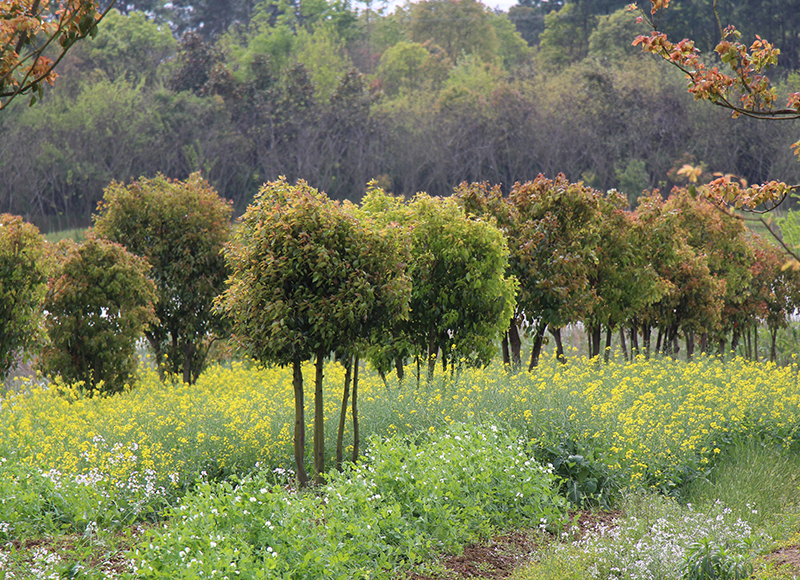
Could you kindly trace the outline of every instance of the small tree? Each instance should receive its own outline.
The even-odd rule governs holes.
[[[301,362],[313,358],[315,366],[314,462],[317,482],[321,483],[324,470],[323,359],[334,351],[351,354],[355,345],[383,320],[403,311],[407,304],[408,284],[394,244],[356,217],[351,206],[334,202],[302,181],[293,187],[282,178],[264,185],[244,215],[232,241],[224,253],[232,271],[226,290],[217,301],[218,309],[231,317],[235,337],[243,352],[264,363],[292,364],[295,401],[294,453],[300,485],[306,485],[308,478],[304,466],[305,429],[303,383]]]
[[[374,191],[362,208],[371,215],[383,214],[382,219],[389,222],[396,221],[406,227],[411,245],[411,258],[408,270],[412,280],[409,320],[394,330],[407,340],[399,341],[401,345],[411,345],[417,357],[427,359],[429,377],[433,374],[436,360],[441,352],[443,366],[461,359],[477,364],[487,364],[494,355],[496,340],[503,334],[514,309],[517,280],[507,274],[509,252],[505,237],[495,225],[486,219],[467,215],[455,198],[433,198],[425,194],[418,194],[410,204],[404,205]]]
[[[643,241],[648,234],[634,214],[626,210],[628,200],[621,194],[612,190],[601,199],[599,207],[601,222],[599,226],[600,237],[594,252],[594,259],[590,266],[589,284],[598,300],[586,319],[591,344],[590,357],[598,356],[601,349],[601,326],[605,326],[606,332],[604,358],[607,363],[610,352],[612,331],[631,321],[645,308],[661,299],[669,289],[669,284],[659,276],[651,261],[651,255]]]
[[[156,299],[155,286],[147,277],[149,267],[146,261],[130,253],[122,246],[96,237],[90,231],[85,242],[78,245],[70,241],[62,242],[59,246],[61,257],[54,276],[50,280],[45,303],[47,331],[50,341],[43,351],[40,364],[47,375],[59,375],[69,382],[81,381],[88,392],[115,393],[132,384],[137,364],[135,346],[147,325],[156,322],[152,303]]]
[[[517,237],[512,247],[512,262],[522,281],[518,301],[529,322],[535,325],[534,343],[529,368],[533,369],[538,363],[545,330],[548,326],[557,333],[567,324],[583,319],[596,303],[597,295],[588,282],[595,258],[595,248],[599,241],[599,213],[600,193],[582,183],[570,183],[562,173],[552,180],[540,175],[533,181],[515,185],[509,194]]]
[[[0,379],[9,371],[19,353],[36,345],[41,337],[42,303],[45,295],[47,282],[47,263],[45,259],[45,242],[34,225],[25,223],[21,217],[1,213],[0,218]]]
[[[157,324],[151,325],[145,334],[155,354],[158,365],[182,376],[184,382],[193,384],[204,367],[208,352],[214,340],[227,334],[224,320],[212,311],[213,298],[222,291],[227,274],[225,262],[221,252],[230,235],[231,204],[222,199],[208,183],[196,172],[185,181],[172,181],[161,175],[151,179],[143,178],[126,186],[115,181],[107,187],[94,219],[97,235],[121,244],[134,254],[146,258],[150,265],[149,275],[156,285],[158,299],[156,307]]]
[[[707,351],[707,336],[719,328],[722,310],[722,299],[725,289],[724,283],[709,270],[709,258],[703,249],[696,250],[688,241],[689,235],[684,229],[682,216],[676,211],[669,211],[665,206],[665,201],[657,189],[639,198],[636,213],[637,222],[647,234],[642,236],[641,243],[660,277],[666,284],[666,292],[659,301],[643,309],[630,321],[631,329],[632,351],[639,352],[638,334],[641,330],[645,354],[649,357],[651,328],[658,325],[661,340],[656,341],[656,351],[670,352],[681,329],[686,337],[687,359],[693,356],[695,335],[700,335],[702,352]]]

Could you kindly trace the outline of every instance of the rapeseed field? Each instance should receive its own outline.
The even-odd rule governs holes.
[[[359,414],[364,436],[433,431],[444,424],[493,422],[518,431],[545,448],[567,441],[605,467],[621,487],[669,484],[677,473],[706,466],[732,437],[757,433],[791,444],[800,424],[800,395],[797,366],[780,367],[738,359],[724,363],[714,358],[702,358],[692,363],[640,358],[633,362],[618,361],[603,365],[579,358],[564,366],[550,359],[532,372],[511,373],[497,363],[485,369],[468,368],[452,373],[438,373],[430,383],[409,378],[401,385],[391,376],[385,385],[376,373],[362,372],[359,387]],[[210,368],[195,385],[160,381],[156,372],[145,368],[136,389],[111,397],[82,398],[75,389],[61,384],[33,385],[0,399],[0,458],[28,469],[74,476],[94,474],[116,484],[147,473],[159,487],[178,488],[204,471],[211,476],[247,471],[258,465],[274,468],[291,468],[294,407],[290,368],[258,368],[255,364],[234,363]],[[332,455],[345,370],[338,364],[330,362],[325,369],[326,438]],[[306,394],[308,433],[313,421],[313,393]],[[304,376],[313,377],[310,366]]]

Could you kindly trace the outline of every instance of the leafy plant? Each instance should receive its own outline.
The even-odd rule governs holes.
[[[545,447],[540,453],[540,458],[550,463],[553,467],[553,473],[561,479],[561,491],[570,502],[579,507],[588,507],[592,505],[598,505],[607,509],[611,509],[613,494],[616,489],[613,479],[592,450],[587,454],[581,451],[579,444],[572,439],[565,439],[554,447]]]
[[[683,576],[683,580],[743,580],[750,577],[753,572],[753,567],[744,554],[734,552],[726,547],[718,545],[708,538],[704,538],[690,545],[687,551],[686,563],[687,569]]]
[[[196,491],[185,496],[165,527],[153,530],[131,555],[138,574],[146,578],[173,578],[189,569],[198,577],[215,571],[238,571],[242,577],[351,578],[388,579],[442,550],[457,551],[464,543],[485,538],[495,530],[528,522],[559,523],[563,518],[565,502],[554,493],[552,475],[529,455],[526,443],[509,432],[491,426],[453,425],[422,434],[416,441],[405,437],[373,438],[362,463],[346,465],[343,472],[332,471],[326,485],[310,493],[287,488],[285,480],[266,470],[239,481],[214,485],[199,481]]]

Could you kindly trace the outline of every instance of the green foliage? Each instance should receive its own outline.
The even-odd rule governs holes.
[[[539,37],[540,42],[538,56],[548,65],[552,67],[562,67],[576,62],[585,57],[588,51],[588,35],[585,34],[587,17],[576,3],[566,1],[556,13],[555,9],[545,16],[545,27]]]
[[[719,546],[707,538],[703,538],[689,546],[687,555],[686,570],[682,580],[745,580],[753,574],[753,567],[745,554],[737,553],[723,546]]]
[[[599,233],[598,229],[600,193],[581,183],[571,183],[561,174],[553,181],[540,175],[534,181],[515,185],[508,197],[512,205],[515,232],[512,259],[512,271],[520,280],[519,304],[523,311],[528,313],[532,322],[539,318],[539,326],[563,327],[568,323],[582,318],[594,305],[597,296],[589,289],[589,276],[596,260],[595,253]]]
[[[318,25],[312,34],[302,29],[298,32],[295,47],[297,61],[305,66],[314,85],[316,99],[323,102],[328,100],[338,85],[341,78],[346,72],[352,68],[352,64],[344,52],[343,44],[332,25]]]
[[[389,96],[429,87],[438,87],[446,77],[452,64],[449,59],[444,55],[440,58],[433,54],[422,44],[402,41],[389,48],[382,54],[378,68],[377,75],[381,82],[384,90]]]
[[[166,27],[157,25],[142,12],[132,12],[126,16],[113,8],[104,18],[98,29],[98,33],[93,41],[79,44],[70,55],[72,59],[78,58],[80,67],[103,70],[110,80],[126,78],[134,82],[142,80],[152,84],[156,79],[157,69],[166,59],[174,54],[177,48],[177,43],[170,30]]]
[[[476,0],[423,0],[412,5],[410,15],[409,31],[411,39],[415,42],[422,43],[430,42],[439,46],[443,49],[452,62],[456,62],[462,55],[474,54],[483,61],[492,62],[497,59],[500,46],[488,8]]]
[[[626,197],[631,207],[635,207],[636,201],[643,191],[649,188],[650,184],[650,177],[646,168],[646,164],[642,159],[630,159],[625,162],[620,161],[615,167],[615,174],[619,185],[619,189]]]
[[[533,52],[507,15],[491,13],[490,20],[499,44],[498,55],[502,60],[503,66],[508,72],[528,62],[531,57]]]
[[[169,492],[157,482],[153,471],[145,469],[137,470],[121,481],[95,470],[82,474],[68,474],[55,469],[44,472],[0,456],[0,495],[5,501],[0,502],[0,541],[15,540],[57,535],[66,532],[82,534],[96,532],[99,527],[114,530],[120,530],[138,521],[151,521],[174,500],[173,489]],[[130,460],[131,445],[115,447],[115,459],[122,463]]]
[[[185,497],[165,529],[154,528],[132,557],[142,578],[172,578],[187,567],[208,577],[214,571],[237,571],[246,577],[361,578],[389,579],[441,551],[454,550],[468,542],[488,537],[492,532],[533,521],[560,524],[565,506],[552,490],[553,477],[530,456],[526,448],[513,434],[498,432],[497,428],[455,425],[413,441],[402,438],[373,439],[364,462],[332,474],[320,494],[290,492],[272,474],[260,472],[233,485],[199,483],[197,491]]]
[[[632,46],[632,39],[641,34],[646,34],[648,30],[645,24],[637,21],[636,15],[623,8],[610,14],[597,16],[596,27],[591,33],[588,40],[589,44],[588,53],[591,57],[610,61],[621,60],[641,52],[638,48]]]
[[[130,252],[146,258],[150,265],[149,277],[155,282],[158,298],[155,312],[158,320],[145,334],[156,355],[158,365],[182,376],[184,382],[193,383],[204,367],[208,351],[214,339],[227,335],[226,323],[212,312],[212,300],[222,289],[227,273],[221,251],[230,234],[231,206],[198,174],[192,174],[186,181],[172,181],[161,175],[151,179],[143,178],[126,186],[115,181],[108,186],[94,219],[96,234],[124,245]]]
[[[570,501],[573,505],[583,509],[598,505],[604,509],[610,509],[614,504],[616,499],[613,495],[618,491],[613,479],[599,457],[603,450],[588,449],[584,450],[575,440],[565,436],[557,446],[545,446],[537,452],[537,457],[551,465],[554,473],[560,480],[560,493]]]
[[[646,248],[645,253],[650,255],[660,277],[667,282],[667,292],[659,301],[639,315],[640,322],[646,325],[659,324],[662,328],[680,326],[684,331],[702,333],[712,332],[718,327],[722,311],[721,295],[723,288],[719,280],[712,276],[709,268],[708,257],[704,250],[697,251],[689,242],[679,213],[668,211],[659,192],[654,191],[649,195],[640,197],[636,213],[641,226],[649,234],[643,238],[643,244]]]
[[[379,319],[392,313],[403,313],[407,299],[407,280],[401,268],[399,248],[356,217],[350,207],[332,201],[303,182],[293,186],[282,179],[264,186],[244,215],[225,254],[232,271],[227,288],[219,301],[219,308],[232,318],[235,334],[244,353],[264,363],[290,364],[297,358],[307,360],[320,352],[327,354],[335,350],[350,348],[358,339],[366,337]]]
[[[45,257],[45,242],[34,225],[25,223],[21,217],[0,213],[0,377],[4,377],[19,356],[26,350],[35,347],[41,338],[42,306],[46,290],[48,269]]]
[[[59,248],[60,262],[50,282],[44,306],[47,313],[46,325],[49,341],[41,353],[40,365],[46,375],[59,375],[69,384],[81,382],[88,393],[114,394],[133,384],[138,361],[134,347],[147,326],[156,322],[152,304],[156,297],[155,285],[147,277],[149,266],[146,261],[126,251],[124,247],[95,237],[91,232],[83,243],[62,242]]]
[[[461,58],[456,66],[452,68],[445,83],[445,87],[463,87],[488,99],[501,78],[505,76],[504,71],[497,66],[483,61],[472,54]],[[457,111],[463,114],[470,109],[465,108]]]
[[[365,197],[362,210],[387,222],[395,221],[406,227],[411,245],[411,258],[408,269],[412,284],[409,320],[397,332],[406,338],[416,356],[429,362],[429,375],[440,352],[444,364],[487,364],[495,354],[495,340],[502,334],[513,311],[517,282],[515,278],[507,276],[508,250],[504,234],[488,220],[467,215],[454,198],[433,198],[420,193],[410,203],[403,205],[378,190],[373,190]]]

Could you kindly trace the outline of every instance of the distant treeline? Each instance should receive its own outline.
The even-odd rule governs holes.
[[[291,181],[301,178],[337,199],[361,200],[367,182],[374,177],[387,191],[408,196],[418,191],[447,196],[462,181],[499,183],[507,193],[515,182],[558,173],[601,190],[616,188],[633,201],[645,189],[683,184],[678,170],[686,164],[702,168],[708,178],[715,172],[734,174],[752,183],[773,179],[800,181],[800,169],[787,146],[797,138],[792,125],[730,119],[728,113],[691,100],[680,74],[629,45],[643,30],[620,1],[525,3],[497,14],[474,0],[431,0],[405,5],[387,15],[370,2],[356,7],[341,2],[257,3],[234,0],[226,2],[187,3],[129,2],[107,17],[96,39],[76,45],[59,68],[61,79],[42,102],[29,109],[23,99],[0,116],[0,211],[24,216],[46,231],[87,224],[108,183],[161,174],[181,180],[198,170],[241,213],[261,184],[282,175]],[[750,35],[759,32],[782,47],[779,91],[800,91],[798,48],[800,8],[796,0],[773,5],[721,2],[718,13]],[[705,2],[674,3],[664,28],[675,37],[692,36],[711,45],[716,20]]]

